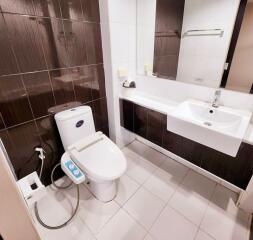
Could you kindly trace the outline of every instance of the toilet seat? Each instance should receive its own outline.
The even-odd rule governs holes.
[[[102,134],[102,140],[99,141],[93,144],[81,151],[77,153],[73,159],[68,152],[63,153],[62,159],[71,158],[79,167],[85,173],[91,178],[102,181],[107,180],[111,181],[118,178],[125,172],[127,167],[127,163],[125,157],[121,151],[109,138]]]

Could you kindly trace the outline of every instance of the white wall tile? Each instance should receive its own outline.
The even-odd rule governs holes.
[[[113,22],[122,23],[131,25],[135,25],[136,23],[136,0],[108,0],[109,6],[110,21]]]

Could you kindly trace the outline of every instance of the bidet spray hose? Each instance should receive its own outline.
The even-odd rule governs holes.
[[[65,227],[74,217],[77,213],[79,207],[80,199],[80,194],[79,187],[80,186],[76,185],[77,195],[77,201],[75,209],[73,213],[69,219],[63,223],[59,225],[54,226],[50,226],[44,223],[40,217],[38,209],[38,205],[36,201],[35,203],[34,210],[35,211],[35,215],[39,223],[44,227],[48,229],[53,230],[59,229]],[[55,181],[54,180],[54,173],[57,167],[62,165],[60,164],[60,162],[59,164],[55,165],[51,173],[51,179],[52,183],[56,188],[61,189],[65,189],[69,188],[72,184],[72,181],[69,185],[65,186],[60,186],[56,185]],[[42,167],[41,169],[40,176],[42,175],[44,160],[42,160]]]

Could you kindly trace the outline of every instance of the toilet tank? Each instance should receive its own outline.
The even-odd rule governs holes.
[[[57,113],[55,116],[56,123],[58,128],[63,145],[65,150],[67,150],[67,147],[71,145],[77,141],[85,137],[94,133],[95,133],[95,129],[93,117],[91,108],[88,106],[82,106],[74,108],[68,110]]]

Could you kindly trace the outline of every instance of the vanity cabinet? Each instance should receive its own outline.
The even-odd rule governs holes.
[[[236,157],[232,157],[226,154],[220,152],[171,132],[167,131],[167,116],[163,114],[138,105],[130,101],[120,99],[121,119],[121,126],[138,135],[171,152],[217,176],[245,190],[253,173],[253,146],[245,143],[241,144],[239,151]]]

